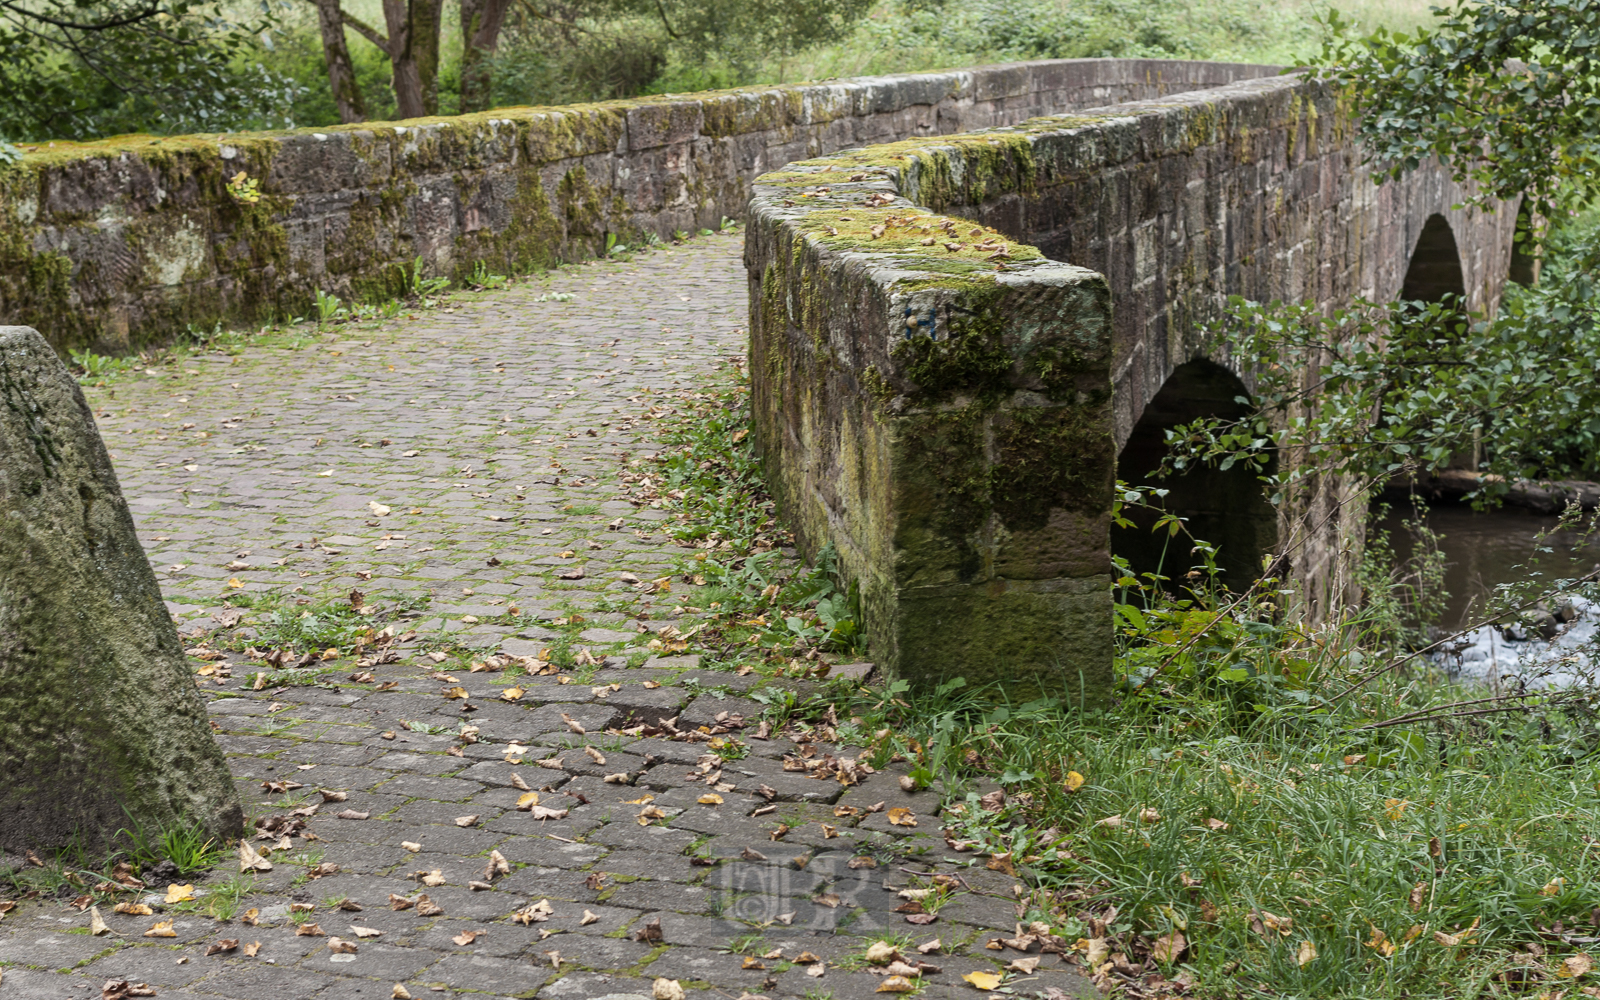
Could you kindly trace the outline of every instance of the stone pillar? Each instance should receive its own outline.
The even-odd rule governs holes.
[[[50,847],[74,841],[96,850],[116,840],[117,831],[141,826],[150,834],[178,825],[197,825],[214,837],[240,834],[244,815],[221,750],[212,735],[205,710],[91,413],[76,382],[44,339],[30,327],[0,327],[0,777],[0,848]]]
[[[1110,296],[1102,275],[1042,258],[1038,251],[964,219],[945,219],[895,197],[883,182],[843,183],[836,171],[832,187],[808,191],[804,176],[758,185],[747,232],[746,257],[751,283],[751,381],[756,434],[774,496],[807,555],[834,543],[846,574],[858,584],[872,656],[885,668],[925,686],[956,675],[978,684],[997,680],[1018,697],[1041,693],[1094,702],[1110,688],[1112,645],[1108,534],[1113,470]]]

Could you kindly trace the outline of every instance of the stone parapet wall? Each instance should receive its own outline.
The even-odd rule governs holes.
[[[1111,297],[1100,274],[1049,260],[993,231],[919,210],[880,173],[870,171],[807,198],[787,184],[757,185],[745,243],[751,283],[752,406],[771,488],[803,548],[813,554],[831,542],[859,591],[873,656],[888,669],[927,681],[961,676],[971,683],[1005,682],[1011,691],[1079,691],[1096,700],[1108,689],[1111,651],[1108,532],[1114,454],[1110,430]],[[921,241],[934,238],[967,244],[959,251],[924,250]],[[999,253],[1012,261],[1001,273],[987,259]]]
[[[875,656],[915,677],[1005,678],[1026,687],[1110,675],[1108,522],[1117,451],[1176,366],[1200,357],[1236,368],[1204,331],[1232,295],[1346,306],[1356,297],[1397,298],[1414,245],[1431,215],[1445,215],[1463,249],[1461,265],[1471,307],[1493,309],[1509,269],[1515,205],[1491,212],[1456,209],[1469,196],[1434,162],[1396,182],[1373,184],[1340,93],[1304,76],[1274,76],[949,136],[912,139],[794,163],[757,181],[747,262],[752,280],[752,370],[758,434],[775,494],[809,550],[832,541],[862,587]],[[1314,621],[1347,593],[1366,514],[1351,483],[1325,480],[1280,506],[1278,547]],[[1039,591],[1043,579],[1052,593],[1097,594],[1105,614],[1085,617],[1092,603],[1016,607],[1015,595]],[[941,595],[963,594],[942,609],[924,600],[929,551],[939,553]],[[1004,256],[969,252],[996,231],[1008,238]],[[1043,392],[1028,380],[1071,374],[1073,389]],[[1030,421],[1041,431],[1025,447],[1011,447],[1008,433]],[[918,210],[915,240],[893,223]],[[925,302],[947,311],[906,326]],[[1052,271],[1051,258],[1099,273]]]
[[[113,352],[169,339],[188,325],[306,313],[320,290],[348,299],[387,297],[403,287],[420,257],[422,273],[466,279],[480,260],[491,270],[533,269],[602,252],[610,235],[626,243],[647,232],[662,238],[743,216],[755,176],[788,162],[854,146],[1003,125],[1079,107],[1167,95],[1277,72],[1272,67],[1156,60],[1060,60],[549,108],[515,108],[459,117],[272,133],[167,137],[133,136],[87,144],[53,143],[0,170],[0,321],[34,325],[59,349],[85,346]]]

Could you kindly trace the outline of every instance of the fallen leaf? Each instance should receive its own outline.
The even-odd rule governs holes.
[[[891,825],[911,827],[917,827],[917,818],[911,809],[904,807],[892,807],[887,812],[887,817]]]
[[[942,947],[942,942],[940,938],[936,938],[915,947],[916,951],[921,954],[926,955],[939,952]]]
[[[1304,967],[1317,958],[1317,950],[1313,942],[1309,940],[1302,940],[1299,945],[1297,953],[1297,963],[1300,967]]]
[[[354,943],[343,939],[337,936],[328,937],[327,946],[328,950],[335,953],[354,954],[358,952],[358,946]]]
[[[1425,889],[1427,885],[1427,881],[1418,881],[1409,894],[1409,905],[1412,912],[1419,912],[1424,902]]]
[[[164,938],[177,937],[177,933],[173,928],[173,920],[157,921],[152,927],[145,931],[143,936],[150,937],[159,937]]]
[[[525,693],[523,688],[514,686],[503,690],[500,695],[500,700],[508,702],[514,702],[520,700]]]
[[[190,884],[175,884],[167,886],[164,902],[169,905],[181,902],[192,901],[194,897],[194,886]]]
[[[865,960],[874,965],[886,965],[896,959],[899,954],[898,950],[894,945],[884,941],[877,941],[870,945],[864,954]]]
[[[345,809],[336,814],[337,818],[345,820],[367,820],[370,816],[370,812],[363,811],[359,811],[352,809]]]
[[[422,894],[417,899],[415,905],[416,911],[419,916],[436,916],[444,914],[443,908],[429,898],[426,894]]]
[[[906,993],[913,992],[916,988],[912,982],[907,977],[899,975],[891,975],[884,980],[875,991],[881,993]]]
[[[1435,941],[1443,947],[1455,947],[1470,940],[1471,936],[1480,924],[1481,918],[1475,918],[1471,925],[1464,930],[1452,935],[1437,930],[1433,936]]]
[[[296,936],[325,936],[325,932],[320,927],[318,923],[305,923],[296,928]]]
[[[1146,824],[1155,824],[1160,822],[1162,818],[1160,813],[1156,809],[1147,807],[1140,810],[1139,817],[1140,821]]]
[[[1187,948],[1187,941],[1181,931],[1174,930],[1169,933],[1156,938],[1152,945],[1151,955],[1158,963],[1169,964],[1176,962]]]
[[[598,750],[591,746],[585,746],[583,751],[598,765],[603,766],[606,762],[605,756]]]
[[[355,925],[350,925],[350,930],[360,939],[371,938],[381,936],[383,931],[379,929]]]
[[[963,975],[963,979],[979,990],[992,991],[1000,985],[1002,978],[999,974],[989,972],[977,971]]]
[[[641,927],[632,934],[632,940],[645,943],[659,943],[664,939],[659,916]]]
[[[415,900],[396,894],[390,894],[389,901],[392,910],[401,911],[412,908],[415,904]]]
[[[90,926],[91,935],[95,936],[99,936],[109,932],[110,928],[105,922],[99,911],[97,906],[91,906],[89,910],[90,914]]]
[[[841,904],[842,900],[839,895],[831,893],[821,893],[814,897],[812,901],[822,906],[830,908],[836,908]]]
[[[239,861],[241,873],[252,870],[261,871],[271,871],[274,866],[254,849],[247,839],[241,838],[239,842]]]
[[[1408,800],[1390,798],[1385,800],[1385,814],[1386,818],[1392,821],[1399,821],[1403,816],[1407,807],[1411,804]]]
[[[532,817],[537,820],[557,820],[566,818],[569,812],[568,808],[555,809],[536,804],[530,810]]]
[[[585,908],[585,910],[580,920],[580,926],[585,926],[599,921],[601,918]]]
[[[1063,783],[1064,790],[1070,793],[1075,792],[1082,787],[1086,780],[1083,775],[1075,771],[1069,771]]]
[[[436,869],[434,870],[425,870],[413,873],[416,876],[420,876],[420,881],[425,885],[432,887],[437,887],[445,884],[447,880],[443,875],[442,870]]]
[[[664,978],[658,978],[653,981],[652,992],[653,1000],[684,1000],[685,992],[678,981]]]
[[[422,846],[420,843],[407,841],[401,842],[401,846],[409,852],[414,853],[420,852]]]
[[[451,938],[456,945],[464,947],[470,945],[475,941],[477,937],[484,933],[483,931],[463,931]]]
[[[415,1000],[403,984],[395,983],[392,988],[391,995],[391,1000]]]
[[[1006,971],[1013,971],[1028,975],[1033,974],[1042,959],[1041,955],[1012,960],[1006,967]],[[1157,939],[1157,947],[1159,948],[1161,940]]]
[[[1586,975],[1593,969],[1593,962],[1587,954],[1577,953],[1564,959],[1562,966],[1558,971],[1558,975],[1565,978],[1578,978]]]
[[[794,964],[800,964],[800,965],[821,963],[823,960],[818,956],[808,951],[802,951],[799,955],[792,960]]]
[[[242,945],[240,950],[245,957],[256,957],[261,949],[262,944],[259,940]]]
[[[121,914],[146,916],[153,915],[154,911],[151,907],[143,903],[134,903],[125,902],[116,904],[113,908],[114,912]]]
[[[455,818],[454,822],[456,826],[463,828],[469,828],[475,826],[480,818],[478,814],[474,814]]]
[[[714,793],[707,793],[698,797],[697,802],[703,805],[721,805],[724,801],[721,795]]]
[[[807,967],[806,971],[806,975],[813,978],[821,978],[826,972],[826,964],[818,960],[818,962]]]

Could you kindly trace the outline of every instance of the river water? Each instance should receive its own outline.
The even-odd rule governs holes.
[[[1600,531],[1586,539],[1576,532],[1554,532],[1559,518],[1512,507],[1477,513],[1464,504],[1441,504],[1426,510],[1426,524],[1441,536],[1439,545],[1447,560],[1445,583],[1452,596],[1438,625],[1451,633],[1482,617],[1497,584],[1529,580],[1551,581],[1583,575],[1600,565]],[[1538,674],[1538,686],[1570,684],[1589,673],[1591,657],[1580,654],[1580,647],[1594,640],[1600,620],[1600,608],[1578,596],[1569,602],[1578,616],[1550,643],[1531,630],[1525,639],[1516,631],[1481,626],[1465,635],[1436,662],[1464,680],[1475,680],[1495,685],[1519,675]],[[1401,523],[1410,513],[1406,511],[1392,511],[1379,525],[1389,531],[1397,556],[1409,556],[1413,542]],[[1539,532],[1551,532],[1542,543],[1535,542]]]

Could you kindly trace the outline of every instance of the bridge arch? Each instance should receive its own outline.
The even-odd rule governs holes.
[[[1428,217],[1412,251],[1401,291],[1401,299],[1440,302],[1448,295],[1464,305],[1466,300],[1466,288],[1459,249],[1452,228],[1443,214],[1435,213]]]
[[[1164,508],[1184,518],[1192,535],[1218,546],[1217,560],[1224,585],[1240,591],[1258,576],[1262,553],[1272,550],[1277,538],[1277,512],[1265,499],[1255,470],[1240,464],[1225,470],[1201,467],[1161,479],[1153,478],[1168,450],[1166,435],[1171,428],[1205,417],[1237,418],[1249,414],[1248,391],[1235,372],[1204,357],[1177,366],[1144,410],[1118,457],[1117,476],[1131,485],[1147,485],[1167,489]],[[1179,545],[1164,532],[1152,532],[1157,515],[1149,511],[1131,511],[1132,528],[1112,528],[1112,553],[1127,559],[1135,573],[1160,572],[1177,584],[1199,558],[1190,556],[1187,544]]]

